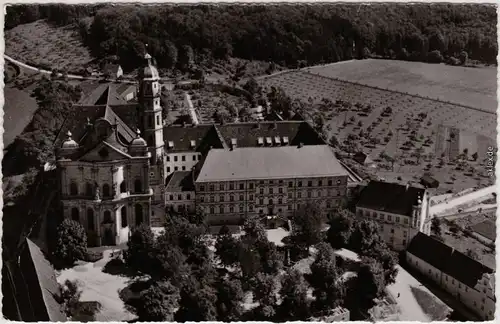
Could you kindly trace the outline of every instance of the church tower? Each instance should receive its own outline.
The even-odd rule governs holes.
[[[138,99],[140,107],[140,114],[143,134],[147,142],[148,148],[151,153],[152,164],[156,164],[162,159],[164,148],[163,130],[162,109],[160,103],[161,88],[159,83],[160,79],[157,68],[152,63],[152,58],[147,52],[144,57],[144,62],[138,73],[139,88]]]

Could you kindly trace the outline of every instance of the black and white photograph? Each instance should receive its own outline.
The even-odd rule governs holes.
[[[70,2],[26,3],[4,4],[2,206],[2,313],[5,320],[25,322],[328,322],[440,322],[495,321],[497,109],[497,3],[370,2],[280,3],[276,2],[134,3],[107,2],[85,3]]]

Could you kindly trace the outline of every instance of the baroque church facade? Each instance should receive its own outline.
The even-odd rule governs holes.
[[[164,172],[162,163],[164,142],[163,135],[162,109],[160,105],[160,80],[158,72],[151,62],[151,56],[146,54],[144,64],[138,75],[138,102],[128,103],[116,96],[115,88],[107,87],[94,102],[75,105],[63,124],[56,142],[57,169],[59,182],[59,187],[64,217],[80,222],[87,231],[89,245],[115,245],[127,242],[130,228],[145,223],[151,226],[151,214],[161,216],[164,211],[162,193]]]

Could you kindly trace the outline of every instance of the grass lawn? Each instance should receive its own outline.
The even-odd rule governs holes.
[[[365,60],[356,60],[323,66],[308,68],[307,71],[330,77],[335,77],[340,79],[393,90],[410,93],[432,98],[443,99],[465,105],[495,111],[497,106],[496,99],[496,67],[477,67],[477,68],[424,63],[392,60],[367,59]]]
[[[31,23],[20,25],[5,32],[5,53],[15,59],[27,64],[45,65],[52,68],[73,70],[81,68],[93,59],[90,54],[89,50],[83,46],[77,31],[74,26],[55,27],[43,20],[39,20]]]
[[[423,290],[416,287],[410,287],[413,295],[416,300],[420,306],[429,317],[433,321],[439,321],[444,320],[447,316],[449,312],[449,308],[445,305],[436,301],[436,298],[429,293]]]

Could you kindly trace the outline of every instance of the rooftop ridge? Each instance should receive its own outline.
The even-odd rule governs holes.
[[[225,141],[217,126],[217,125],[214,124],[213,126],[220,141],[221,141],[223,148],[224,149],[228,149],[229,147]]]

